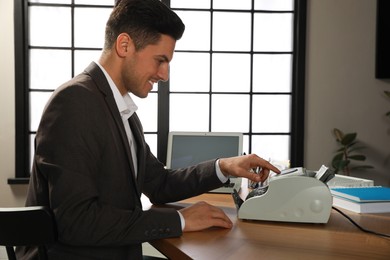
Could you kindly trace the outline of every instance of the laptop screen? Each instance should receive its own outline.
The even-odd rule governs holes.
[[[237,156],[242,154],[243,135],[240,133],[218,132],[170,132],[168,138],[167,161],[166,165],[168,169],[174,169],[192,166],[204,161],[219,158]]]

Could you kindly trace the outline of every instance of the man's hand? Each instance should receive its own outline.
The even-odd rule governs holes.
[[[185,226],[183,232],[197,231],[209,228],[214,226],[216,227],[231,228],[233,224],[224,212],[220,209],[205,202],[199,202],[186,208],[179,210],[185,220]]]
[[[251,155],[246,155],[228,158],[221,158],[219,161],[219,166],[222,172],[225,176],[229,176],[229,175],[238,177],[242,177],[247,178],[255,182],[264,182],[268,178],[270,171],[274,171],[276,173],[280,173],[279,169],[278,169],[267,161],[254,154],[249,154]],[[262,170],[257,174],[251,170],[257,168]]]

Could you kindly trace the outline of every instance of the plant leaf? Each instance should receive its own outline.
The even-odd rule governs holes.
[[[372,169],[375,167],[368,165],[361,165],[357,166],[351,167],[351,171],[353,168],[353,170],[360,169],[362,170],[367,169]]]
[[[362,150],[366,148],[367,147],[362,146],[359,146],[355,147],[351,148],[350,147],[349,152],[357,151],[358,150]]]
[[[352,160],[363,161],[366,159],[366,156],[362,155],[354,155],[347,157]]]
[[[334,169],[338,170],[343,168],[340,168],[340,164],[341,160],[333,160],[332,163],[332,167],[333,165]]]
[[[348,154],[355,150],[356,147],[354,146],[359,144],[357,143],[359,142],[354,142],[350,144],[345,146],[346,151]]]
[[[349,160],[341,160],[337,161],[334,161],[333,163],[333,167],[340,170],[344,170],[344,168],[346,168],[350,162]]]
[[[339,153],[337,154],[333,157],[332,161],[338,161],[343,159],[343,153]]]
[[[357,141],[354,141],[350,143],[345,145],[345,147],[350,148],[358,143]]]
[[[334,127],[333,132],[335,136],[337,141],[339,142],[343,139],[344,135],[342,131],[336,128],[335,129]]]
[[[350,144],[356,139],[357,133],[349,133],[345,135],[344,136],[341,141],[341,144],[346,145],[352,145],[354,144]]]

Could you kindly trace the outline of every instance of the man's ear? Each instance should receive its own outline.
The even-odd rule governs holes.
[[[133,53],[135,49],[134,46],[133,42],[130,36],[126,33],[122,33],[118,35],[116,42],[116,51],[119,57],[123,57],[127,56],[132,53]]]

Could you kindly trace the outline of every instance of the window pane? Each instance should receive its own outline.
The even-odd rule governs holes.
[[[33,159],[33,158],[35,154],[35,147],[34,145],[35,141],[34,143],[35,137],[37,135],[33,134],[30,134],[30,162],[29,166],[30,165],[29,169],[32,169]]]
[[[243,138],[243,153],[248,154],[250,153],[249,148],[249,135],[244,135]]]
[[[244,152],[255,152],[264,157],[283,160],[289,158],[292,65],[294,0],[170,0],[171,7],[183,9],[176,11],[186,25],[186,30],[182,39],[177,42],[174,58],[170,65],[170,104],[169,117],[170,131],[231,131],[244,133]],[[102,48],[104,41],[104,31],[105,25],[115,0],[27,0],[33,3],[47,3],[47,6],[29,6],[29,27],[31,45],[29,70],[30,90],[30,127],[33,132],[38,126],[42,111],[51,93],[35,91],[40,89],[51,90],[68,80],[75,74],[82,72],[90,62],[99,58],[101,50],[85,50],[81,48]],[[157,83],[153,90],[145,100],[132,96],[139,108],[138,113],[146,133],[145,138],[153,153],[157,156],[157,118],[158,104]],[[74,52],[74,64],[71,51],[59,50],[42,50],[39,46],[72,48]],[[58,6],[49,7],[52,4],[92,5],[92,7],[74,6],[74,22],[70,7]],[[253,4],[254,10],[286,11],[291,13],[250,12]],[[291,52],[291,54],[255,54],[251,52]],[[171,92],[203,92],[182,94]],[[268,95],[259,95],[259,93],[273,92]],[[74,32],[72,45],[72,24]],[[212,4],[214,11],[208,10]],[[30,135],[32,145],[34,135]],[[253,98],[252,108],[250,102]],[[210,54],[210,50],[216,51]],[[192,10],[182,10],[188,8]]]
[[[292,74],[292,55],[288,54],[278,54],[270,55],[263,54],[259,55],[254,55],[253,60],[253,92],[291,92]]]
[[[36,131],[40,122],[43,110],[47,102],[52,94],[51,92],[34,92],[34,91],[30,93],[30,130],[32,131]]]
[[[284,11],[289,11],[294,10],[294,1],[292,0],[255,0],[255,10],[265,10]]]
[[[76,75],[84,71],[84,70],[92,61],[96,61],[99,58],[101,51],[85,50],[75,50],[74,53],[74,60],[75,58],[74,71],[75,75]]]
[[[75,8],[75,46],[77,47],[102,48],[104,43],[104,38],[105,26],[108,19],[110,13],[112,9],[110,8]],[[85,18],[88,17],[88,19]]]
[[[55,89],[63,83],[71,78],[71,52],[64,50],[47,50],[32,49],[30,52],[30,89]]]
[[[215,92],[249,92],[250,88],[250,54],[213,54],[213,66],[212,89]]]
[[[214,12],[213,29],[213,50],[222,51],[249,51],[251,46],[251,13],[241,13],[219,12]]]
[[[210,0],[184,0],[186,1],[180,0],[171,0],[170,3],[171,8],[210,8]]]
[[[206,53],[175,53],[173,59],[170,64],[170,71],[172,72],[170,75],[170,91],[191,91],[202,92],[209,91],[210,85],[210,54]]]
[[[170,94],[170,131],[208,131],[209,127],[209,94]]]
[[[70,4],[71,2],[71,0],[30,0],[27,2],[34,3],[42,3],[57,4]]]
[[[182,38],[177,42],[176,47],[177,50],[210,50],[210,12],[196,11],[198,12],[190,11],[177,11],[178,16],[181,18],[186,27],[185,31]]]
[[[220,94],[221,95],[212,95],[212,131],[235,132],[248,132],[249,128],[249,95],[236,95],[230,94],[226,95]]]
[[[240,1],[234,0],[214,0],[213,3],[213,8],[218,9],[247,9],[247,10],[251,9],[251,0],[238,0]]]
[[[157,157],[157,134],[145,134],[144,137],[145,135],[145,139],[146,143],[149,145],[151,152],[155,155],[153,156]]]
[[[106,5],[110,6],[109,5],[113,6],[115,1],[116,0],[101,0],[95,1],[97,0],[75,0],[75,4],[79,4],[92,5]]]
[[[262,133],[267,132],[271,132],[286,133],[290,132],[290,115],[291,99],[290,95],[253,95],[253,103],[252,132],[258,132]]]
[[[137,97],[133,95],[131,95],[132,98],[138,107],[137,113],[142,123],[144,131],[147,132],[157,132],[157,98],[157,93],[149,93],[148,97],[142,99]]]
[[[256,13],[254,19],[254,51],[283,51],[288,52],[292,51],[292,39],[293,35],[292,31],[293,25],[293,15],[288,13],[289,14],[282,14]]]
[[[289,160],[290,136],[282,135],[256,135],[252,137],[252,152],[263,158],[267,160]]]
[[[53,7],[31,6],[29,9],[30,20],[29,23],[30,41],[30,45],[35,46],[43,46],[66,47],[71,47],[71,9],[67,7]]]

